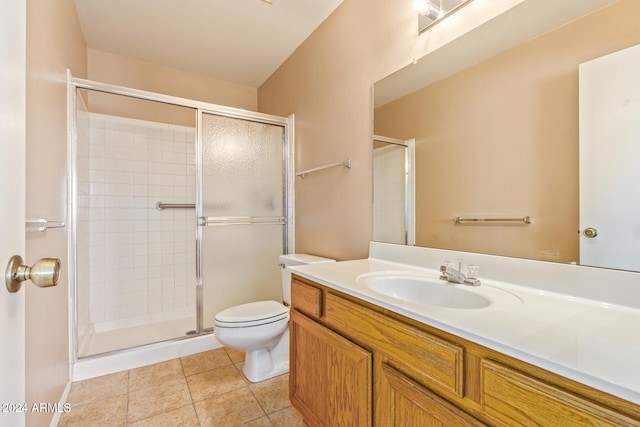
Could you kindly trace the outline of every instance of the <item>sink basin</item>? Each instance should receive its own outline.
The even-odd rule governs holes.
[[[463,288],[464,285],[454,285],[439,279],[417,274],[395,273],[366,273],[357,278],[357,283],[376,293],[407,302],[440,307],[462,309],[478,309],[487,307],[492,304],[491,300],[476,291],[471,291]]]

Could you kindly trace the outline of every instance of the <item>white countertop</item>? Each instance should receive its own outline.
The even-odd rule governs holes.
[[[476,309],[458,309],[437,307],[406,302],[377,293],[357,283],[358,276],[367,273],[385,271],[410,271],[438,277],[439,271],[414,265],[370,258],[370,259],[291,267],[293,272],[331,288],[375,304],[405,316],[595,388],[640,405],[640,309],[558,293],[536,287],[516,285],[484,278],[479,288],[459,285],[472,292],[478,292],[494,300],[491,294],[511,294],[507,299],[498,298],[488,307]]]

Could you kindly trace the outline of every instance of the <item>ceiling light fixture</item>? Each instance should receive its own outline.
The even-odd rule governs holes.
[[[436,20],[440,17],[442,12],[440,8],[435,6],[428,0],[415,0],[413,4],[414,10],[418,12],[420,15],[428,17],[432,20]]]
[[[472,0],[413,0],[413,9],[418,13],[418,31],[420,33],[436,23],[440,21],[458,9],[471,1]]]

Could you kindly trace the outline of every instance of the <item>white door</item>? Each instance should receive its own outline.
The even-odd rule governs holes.
[[[3,273],[9,258],[15,254],[24,256],[25,246],[25,82],[26,75],[25,68],[26,45],[25,0],[1,0],[0,5],[0,204],[0,267]],[[23,426],[25,422],[24,406],[25,402],[25,290],[11,294],[5,289],[4,278],[0,286],[0,413],[0,426]]]
[[[580,264],[628,270],[640,270],[640,45],[580,64],[580,256]]]

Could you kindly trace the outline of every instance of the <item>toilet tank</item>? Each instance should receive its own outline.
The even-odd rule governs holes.
[[[318,264],[331,262],[335,262],[335,260],[308,254],[287,254],[279,256],[279,262],[282,269],[282,276],[283,298],[285,304],[289,306],[291,302],[290,294],[291,292],[291,272],[288,267],[299,265]]]

